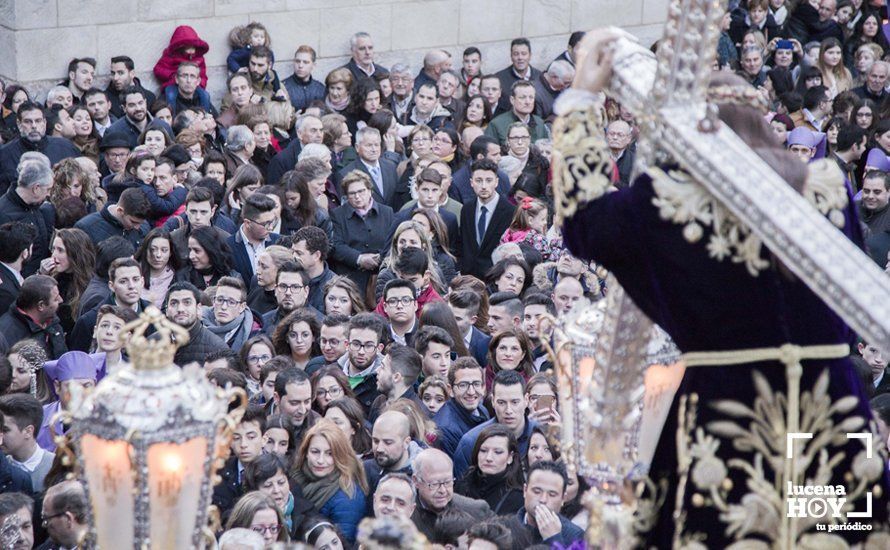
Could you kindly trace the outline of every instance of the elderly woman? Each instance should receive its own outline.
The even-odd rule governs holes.
[[[249,128],[244,125],[237,125],[229,127],[224,153],[226,160],[226,167],[227,177],[231,177],[239,166],[250,164],[256,145],[255,137]]]

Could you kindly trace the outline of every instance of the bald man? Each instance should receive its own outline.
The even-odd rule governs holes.
[[[428,84],[436,85],[441,74],[447,67],[450,64],[451,58],[448,53],[440,49],[436,49],[428,52],[424,57],[422,69],[414,80],[414,93],[416,94],[421,85]]]
[[[54,545],[46,548],[77,548],[88,531],[88,502],[82,485],[78,481],[70,480],[52,486],[47,490],[43,501],[41,514],[44,525]]]
[[[413,479],[417,492],[417,500],[416,507],[411,519],[422,533],[431,539],[437,517],[447,510],[456,509],[466,512],[479,521],[493,514],[489,506],[484,500],[473,499],[454,493],[453,462],[445,453],[437,449],[425,449],[415,457]]]
[[[628,187],[631,173],[635,157],[635,147],[631,147],[632,135],[632,127],[626,122],[620,119],[614,121],[608,125],[606,133],[607,142],[612,160],[616,164],[619,176],[619,180],[616,185],[619,189]]]
[[[579,280],[573,277],[561,277],[553,289],[551,296],[556,307],[558,314],[568,313],[576,302],[580,300],[583,296],[584,292],[583,288]]]
[[[373,457],[364,461],[364,467],[369,484],[371,495],[375,490],[378,482],[383,475],[390,473],[403,473],[410,476],[412,472],[412,461],[421,450],[420,446],[410,438],[410,421],[406,415],[398,411],[385,411],[375,420],[372,431],[372,447]]]

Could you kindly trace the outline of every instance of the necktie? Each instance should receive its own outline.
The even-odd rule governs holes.
[[[486,227],[487,209],[485,206],[481,206],[479,219],[477,225],[477,240],[480,245],[484,237]]]
[[[382,179],[379,165],[371,168],[370,172],[376,186],[381,197],[384,197],[385,195],[383,188]]]

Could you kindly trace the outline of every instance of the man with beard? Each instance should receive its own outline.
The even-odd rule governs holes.
[[[312,311],[320,320],[323,316],[319,311],[307,304],[308,292],[308,276],[303,268],[296,261],[286,261],[278,270],[275,289],[274,291],[277,307],[262,316],[263,332],[271,337],[279,322],[292,312],[298,308],[305,307]]]
[[[108,128],[107,133],[112,134],[122,134],[128,136],[130,148],[135,148],[138,143],[138,138],[145,129],[149,121],[148,106],[145,94],[141,89],[132,86],[121,93],[121,98],[124,108],[125,116],[117,120]]]
[[[23,281],[21,289],[13,305],[0,319],[0,347],[5,353],[7,347],[25,339],[34,339],[44,350],[48,358],[57,359],[68,351],[65,343],[64,336],[57,314],[58,309],[63,300],[59,292],[56,280],[46,275],[31,275]]]
[[[104,136],[107,129],[119,118],[110,113],[111,104],[107,92],[96,88],[92,88],[86,92],[83,97],[83,103],[92,118],[94,127],[99,136]]]
[[[73,97],[74,102],[78,104],[82,104],[83,97],[87,90],[91,88],[95,76],[96,62],[95,58],[75,58],[70,61],[68,67],[68,78],[63,84],[67,86]]]
[[[5,193],[11,184],[17,180],[17,168],[23,154],[27,152],[38,152],[46,155],[51,166],[64,159],[80,156],[80,152],[73,143],[66,139],[46,135],[47,123],[43,110],[37,103],[25,102],[20,107],[16,116],[20,137],[17,138],[0,148],[0,193]]]
[[[295,448],[299,448],[304,434],[320,419],[320,415],[311,408],[313,399],[312,386],[308,376],[303,370],[295,367],[280,371],[275,380],[275,391],[273,397],[276,408],[279,414],[289,420],[292,428],[291,433]]]
[[[382,361],[383,339],[387,325],[378,314],[365,312],[355,315],[350,321],[347,333],[348,343],[348,353],[339,359],[337,363],[348,378],[356,398],[367,412],[379,394],[376,383],[377,373]]]
[[[372,423],[383,416],[382,411],[389,405],[399,399],[407,399],[413,401],[423,410],[423,404],[414,390],[414,386],[421,372],[422,359],[419,353],[413,349],[406,346],[394,343],[390,346],[388,354],[383,357],[380,367],[377,372],[377,388],[381,395],[373,403],[367,419]]]
[[[234,277],[222,277],[217,283],[217,289],[213,301],[213,307],[204,311],[202,322],[209,330],[221,338],[229,348],[238,352],[254,331],[254,319],[251,310],[246,307],[247,292],[246,287],[241,279]]]
[[[412,474],[412,463],[414,458],[421,450],[420,446],[411,440],[409,419],[403,412],[392,410],[384,413],[374,422],[372,432],[372,444],[373,458],[366,459],[363,463],[371,494],[376,490],[378,482],[384,475],[392,473]]]
[[[299,229],[294,235],[292,248],[297,262],[303,267],[309,277],[309,287],[308,304],[320,311],[324,310],[324,287],[336,275],[328,266],[326,261],[330,247],[327,235],[321,228],[313,226],[306,226]]]
[[[272,67],[272,52],[264,46],[259,46],[252,49],[249,59],[248,70],[253,90],[256,94],[268,100],[281,101],[289,101],[286,89],[282,85],[277,73]]]
[[[181,366],[187,365],[194,362],[203,365],[204,359],[208,354],[228,348],[220,338],[208,330],[199,320],[201,292],[195,286],[188,282],[176,282],[169,288],[166,299],[166,315],[169,320],[186,329],[189,333],[189,339],[187,343],[179,348],[174,357],[174,363]]]
[[[142,86],[142,84],[136,76],[134,62],[129,56],[116,56],[111,58],[111,78],[108,86],[105,90],[108,96],[110,103],[110,111],[116,118],[120,118],[124,116],[123,102],[120,93],[132,86],[140,89],[143,93],[149,107],[156,99],[156,95]]]
[[[484,370],[472,357],[463,357],[457,359],[449,370],[448,377],[448,382],[452,390],[452,397],[443,406],[433,418],[441,433],[441,438],[438,442],[441,449],[449,455],[453,456],[461,437],[471,429],[489,420],[489,413],[483,405],[483,400],[485,393]]]
[[[113,261],[108,270],[109,278],[107,283],[112,293],[107,299],[82,315],[77,320],[74,327],[68,336],[69,349],[89,352],[92,341],[93,332],[98,316],[98,311],[101,306],[106,304],[129,308],[138,313],[143,311],[151,304],[140,298],[141,291],[145,286],[140,264],[131,257],[123,257]]]

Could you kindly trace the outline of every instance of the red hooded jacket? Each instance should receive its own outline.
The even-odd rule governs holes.
[[[196,31],[191,26],[179,26],[174,31],[169,44],[154,67],[154,74],[161,84],[161,88],[176,84],[175,80],[176,72],[181,62],[188,61],[196,63],[200,69],[201,87],[206,89],[207,79],[206,64],[203,56],[209,49],[209,45],[199,37]],[[182,51],[189,47],[194,47],[196,51],[190,57]]]

